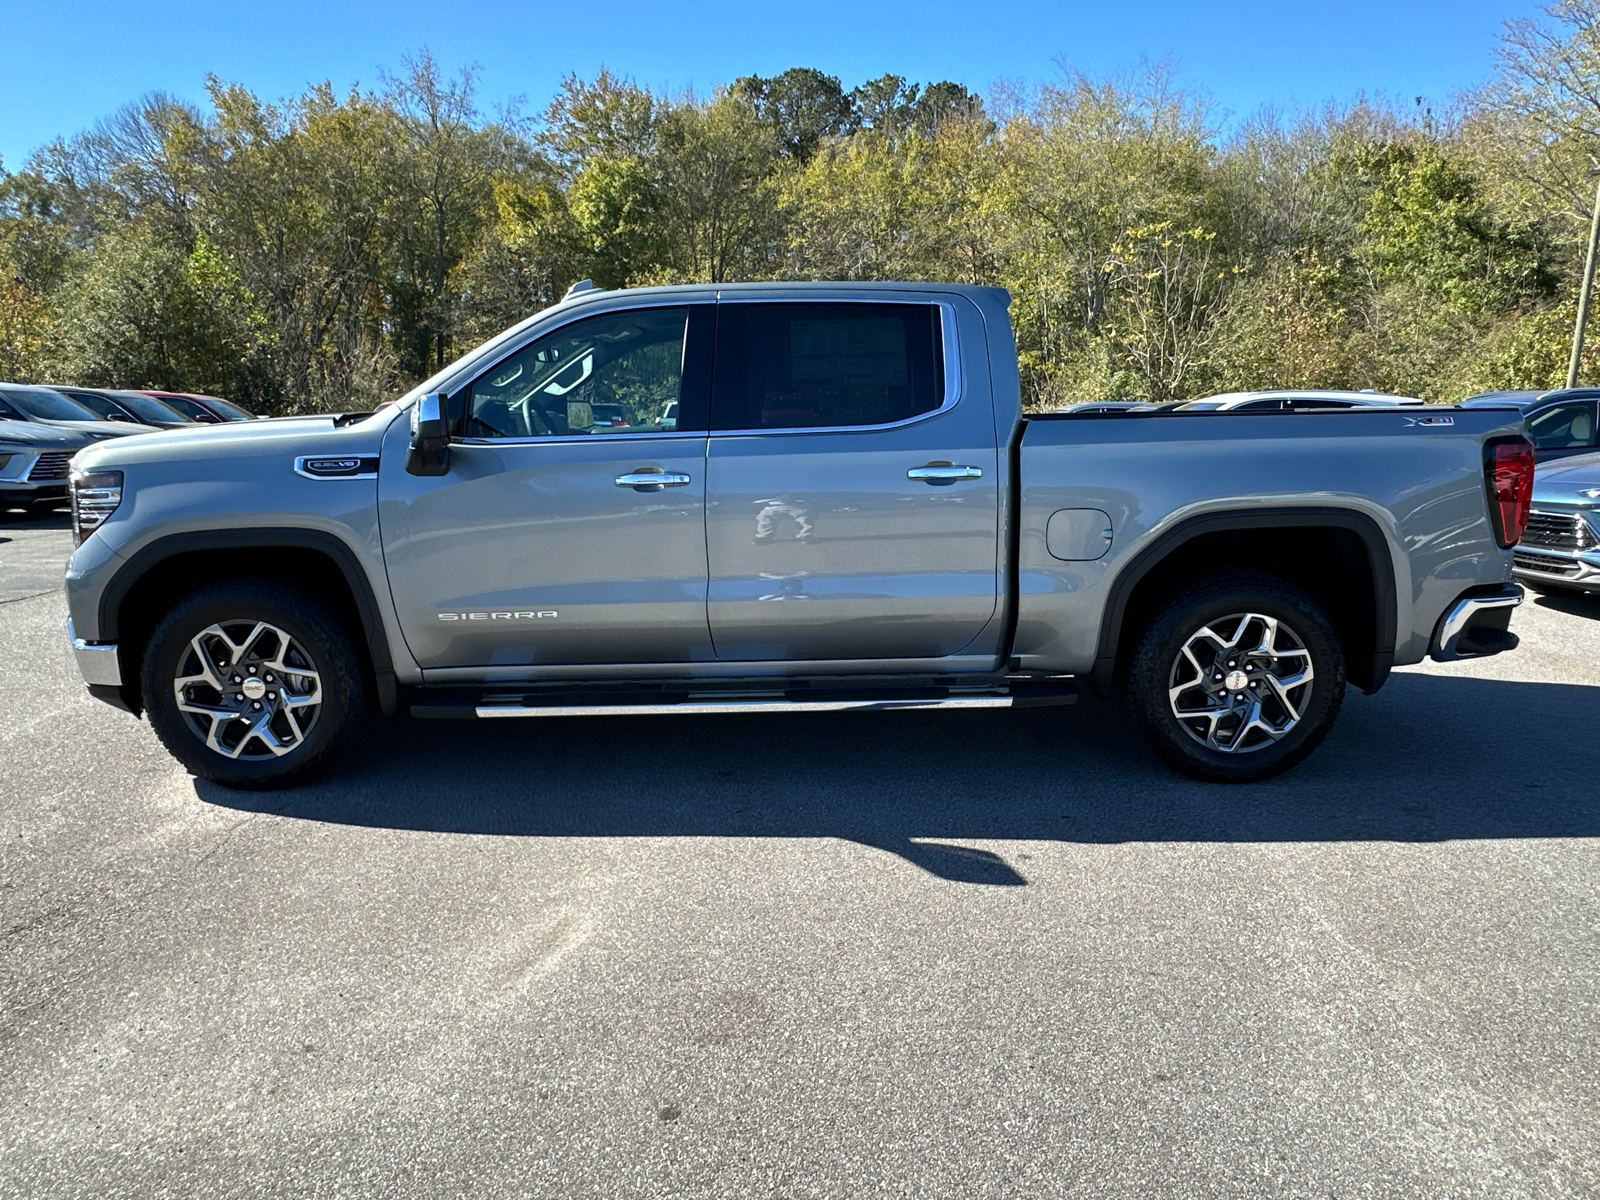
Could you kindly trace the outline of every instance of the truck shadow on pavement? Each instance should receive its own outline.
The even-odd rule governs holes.
[[[6,509],[0,506],[0,528],[17,528],[59,530],[70,530],[72,526],[70,510],[54,510],[47,513],[32,513]]]
[[[1583,617],[1593,620],[1600,620],[1600,594],[1546,595],[1535,595],[1530,592],[1530,598],[1540,607],[1570,615]]]
[[[1180,842],[1399,841],[1600,836],[1600,799],[1589,740],[1600,723],[1600,688],[1399,673],[1376,698],[1350,692],[1335,732],[1308,762],[1278,779],[1242,786],[1200,784],[1174,774],[1157,762],[1112,706],[1087,700],[1075,708],[1024,712],[560,719],[472,723],[391,721],[318,783],[284,793],[248,793],[196,782],[198,795],[209,804],[294,819],[438,833],[536,837],[833,837],[877,847],[948,881],[1015,886],[1028,882],[1001,853],[951,841]]]

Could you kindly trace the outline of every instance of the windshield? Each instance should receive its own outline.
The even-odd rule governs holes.
[[[207,396],[204,403],[217,414],[230,421],[251,420],[256,419],[255,415],[240,407],[226,400],[220,398]]]
[[[75,391],[70,392],[63,390],[63,394],[107,420],[129,421],[129,415],[114,402],[107,398],[94,393]]]
[[[182,422],[191,422],[190,419],[163,401],[138,393],[118,392],[117,401],[144,421],[169,423]]]
[[[161,402],[177,411],[184,416],[196,422],[209,424],[218,423],[220,419],[196,402],[177,395],[169,394],[160,397]]]
[[[61,394],[43,389],[25,388],[7,389],[5,394],[12,403],[33,418],[41,420],[72,420],[95,421],[103,419],[96,413]]]
[[[525,329],[558,306],[551,306],[507,329],[467,352],[435,374],[397,398],[396,405],[404,405],[416,398],[436,390],[451,379],[463,373],[474,363],[487,362],[504,345],[520,336]]]

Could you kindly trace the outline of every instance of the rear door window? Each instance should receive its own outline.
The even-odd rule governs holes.
[[[712,429],[856,428],[888,425],[939,409],[946,392],[940,307],[931,304],[845,303],[723,303],[719,303]]]

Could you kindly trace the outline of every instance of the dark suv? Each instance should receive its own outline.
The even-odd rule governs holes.
[[[1547,391],[1525,390],[1487,392],[1470,397],[1460,403],[1462,408],[1505,407],[1508,403],[1521,409],[1528,423],[1527,430],[1535,444],[1537,461],[1541,462],[1595,451],[1597,447],[1597,405],[1600,401],[1600,388],[1580,387]]]

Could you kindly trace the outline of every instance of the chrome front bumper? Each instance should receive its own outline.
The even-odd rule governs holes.
[[[1504,633],[1504,625],[1498,618],[1498,613],[1503,609],[1509,621],[1509,611],[1522,603],[1525,595],[1524,590],[1517,584],[1507,584],[1496,594],[1465,597],[1457,600],[1440,621],[1430,656],[1438,662],[1483,656],[1516,646],[1515,636]],[[1487,625],[1492,623],[1502,638],[1509,638],[1509,644],[1486,650],[1473,646],[1464,645],[1473,626],[1480,623]]]
[[[76,637],[70,617],[66,623],[67,635],[73,650],[77,666],[84,681],[88,686],[118,687],[122,684],[117,644],[92,644]]]
[[[1560,548],[1518,545],[1514,564],[1514,576],[1536,583],[1543,583],[1591,591],[1600,590],[1600,556],[1592,550],[1577,552]]]

